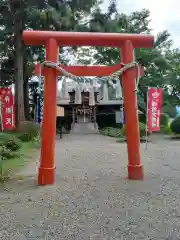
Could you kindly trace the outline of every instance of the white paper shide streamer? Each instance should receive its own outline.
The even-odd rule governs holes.
[[[89,98],[89,106],[95,106],[95,102],[94,89],[94,81],[92,80],[90,85]]]
[[[81,89],[79,84],[77,83],[75,91],[75,104],[81,104],[82,102]]]

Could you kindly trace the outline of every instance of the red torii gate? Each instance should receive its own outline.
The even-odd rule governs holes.
[[[126,64],[134,62],[134,48],[153,48],[154,37],[150,35],[138,34],[101,33],[93,33],[63,32],[41,31],[24,31],[23,34],[24,43],[28,45],[46,45],[46,60],[57,63],[57,57],[59,53],[59,46],[93,46],[116,47],[121,48],[121,57],[123,64]],[[56,77],[62,74],[55,69],[49,68],[43,68],[41,74],[45,76],[44,97],[44,113],[42,129],[42,139],[41,156],[38,179],[39,185],[53,184],[55,179],[54,151],[55,147],[56,123],[56,100],[57,84]],[[140,152],[140,138],[139,133],[138,110],[136,93],[134,90],[136,86],[135,78],[136,76],[136,69],[130,69],[123,73],[122,78],[126,124],[127,143],[128,151],[128,179],[141,180],[144,178],[144,171],[142,163],[141,165]],[[104,67],[105,66],[62,66],[65,70],[75,75],[86,76],[107,76],[118,70],[121,64],[117,65]],[[39,67],[37,65],[35,72],[37,72]],[[143,72],[141,69],[141,75]]]

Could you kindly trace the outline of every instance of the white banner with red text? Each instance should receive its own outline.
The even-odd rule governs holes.
[[[160,119],[161,115],[162,101],[163,89],[161,88],[149,88],[148,91],[148,103],[147,105],[148,109],[148,114],[147,118],[148,122],[148,131],[151,132],[160,131]]]
[[[12,93],[12,89],[10,88],[0,87],[0,93],[1,109],[1,116],[2,130],[4,131],[13,129],[15,125],[14,105],[14,97]]]

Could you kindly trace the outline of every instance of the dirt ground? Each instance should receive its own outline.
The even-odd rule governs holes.
[[[114,139],[94,134],[75,134],[65,136],[60,140],[57,136],[56,149],[56,183],[51,186],[37,186],[36,183],[38,160],[33,162],[23,170],[24,179],[18,180],[13,180],[0,187],[0,239],[10,239],[16,240],[27,239],[31,240],[35,239],[82,240],[110,240],[135,239],[139,240],[144,239],[180,239],[180,145],[180,141],[168,140],[159,135],[151,137],[147,150],[145,150],[145,144],[141,145],[142,160],[145,170],[145,181],[130,181],[126,179],[127,175],[127,148],[125,143],[117,143]]]

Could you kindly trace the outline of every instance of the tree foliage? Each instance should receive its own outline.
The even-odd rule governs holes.
[[[15,82],[15,99],[17,123],[21,121],[25,120],[25,112],[24,103],[28,101],[27,97],[28,95],[28,82],[29,76],[32,71],[33,56],[38,53],[39,56],[43,56],[41,54],[42,48],[30,48],[23,45],[22,34],[23,30],[28,29],[51,30],[58,30],[75,31],[81,28],[81,24],[80,22],[84,16],[89,14],[92,6],[98,2],[95,0],[72,0],[68,1],[58,0],[41,1],[29,0],[0,0],[0,28],[1,26],[0,40],[1,74],[0,72],[1,85],[8,85]],[[27,94],[24,96],[25,91]]]
[[[175,111],[175,106],[180,104],[179,96],[180,90],[179,80],[180,74],[180,49],[173,49],[172,41],[170,35],[167,30],[165,30],[157,34],[155,41],[153,49],[135,49],[135,55],[136,61],[146,68],[145,75],[141,79],[138,88],[138,94],[139,106],[141,110],[145,112],[146,108],[147,94],[147,87],[162,87],[164,90],[163,102],[163,106],[166,112],[169,108],[168,113],[172,112],[172,107]],[[97,6],[92,15],[96,17],[91,21],[91,31],[111,32],[124,33],[144,33],[148,34],[151,33],[151,29],[149,28],[150,18],[150,14],[149,10],[145,9],[138,11],[132,13],[128,15],[121,13],[117,12],[115,1],[112,1],[107,13],[102,13],[101,9]],[[120,50],[117,48],[108,48],[102,47],[100,48],[96,48],[94,52],[94,59],[96,64],[102,64],[111,65],[119,63],[121,61],[120,56]]]

